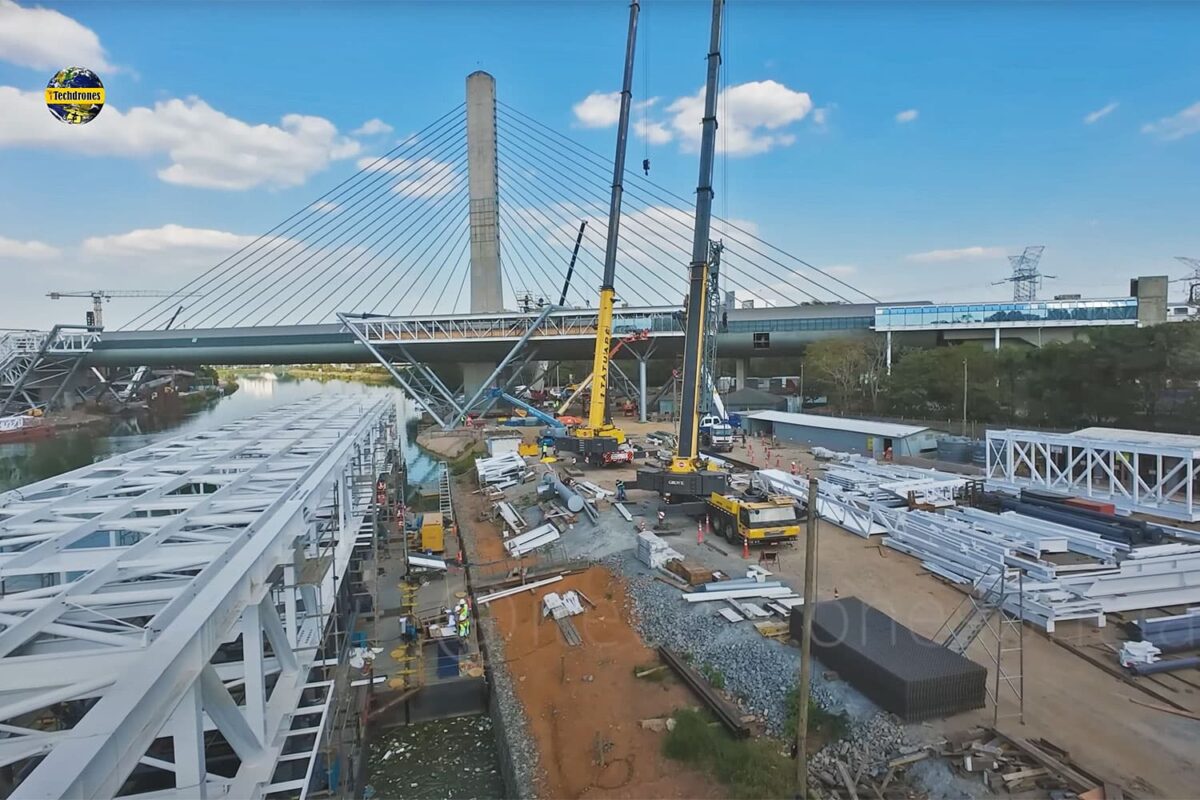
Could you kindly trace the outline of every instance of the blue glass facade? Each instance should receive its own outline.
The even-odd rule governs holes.
[[[875,318],[868,316],[848,316],[841,317],[739,320],[730,320],[722,332],[737,333],[834,330],[870,330]]]
[[[1138,300],[1133,297],[1107,300],[1095,300],[1004,302],[966,304],[940,304],[921,306],[881,306],[876,309],[874,324],[877,331],[915,328],[1020,326],[1025,325],[1072,325],[1103,324],[1109,322],[1136,321]]]

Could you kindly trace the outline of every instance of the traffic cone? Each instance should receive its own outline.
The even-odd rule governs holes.
[[[704,540],[703,537],[703,525],[698,520],[697,525],[697,543],[702,544]]]
[[[709,515],[706,514],[705,518],[704,525],[705,534],[707,535],[711,533],[711,524]]]
[[[748,537],[743,537],[742,557],[748,560],[750,556]]]

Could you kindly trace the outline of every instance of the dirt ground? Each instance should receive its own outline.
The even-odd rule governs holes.
[[[1014,695],[1002,691],[1000,729],[1027,738],[1044,737],[1067,749],[1079,763],[1134,790],[1141,785],[1164,797],[1195,797],[1200,783],[1200,723],[1136,704],[1129,698],[1154,703],[1152,699],[1058,645],[1029,625],[1024,635],[1025,725],[1009,715],[1017,711]],[[855,595],[923,635],[933,636],[963,598],[962,593],[927,574],[917,560],[846,532],[830,524],[821,523],[819,535],[818,576],[820,598]],[[932,723],[947,734],[992,721],[991,707]],[[804,551],[797,548],[782,553],[780,573],[794,586],[803,586]],[[1060,625],[1056,636],[1070,640],[1089,637],[1094,629],[1089,625],[1070,623]],[[994,661],[984,652],[982,635],[966,654],[992,671]],[[1180,691],[1172,699],[1200,711],[1200,695]],[[1115,665],[1115,653],[1108,656]]]
[[[580,647],[568,647],[555,623],[541,618],[540,591],[504,598],[490,604],[506,640],[505,650],[509,669],[538,744],[543,777],[537,796],[559,798],[598,797],[611,798],[703,798],[724,796],[706,776],[661,756],[662,734],[641,728],[641,719],[669,716],[675,709],[696,705],[687,689],[674,681],[653,681],[634,677],[635,667],[657,664],[656,654],[644,645],[624,615],[625,591],[622,581],[603,568],[595,567],[567,578],[553,587],[555,591],[580,590],[597,605],[571,619],[584,642]]]
[[[626,597],[623,582],[603,567],[594,567],[543,589],[495,600],[481,610],[494,617],[505,640],[505,660],[538,747],[541,775],[535,796],[557,798],[717,798],[725,795],[704,775],[661,756],[663,733],[642,729],[640,720],[668,716],[675,710],[697,704],[686,687],[671,678],[659,681],[634,678],[634,667],[657,664],[657,655],[643,644],[626,615]],[[469,493],[470,479],[458,481],[460,518],[480,560],[502,559],[504,553],[497,525],[476,519],[484,504],[481,496]],[[583,641],[579,647],[568,646],[554,621],[542,620],[540,602],[545,591],[581,591],[596,607],[585,604],[585,613],[571,618]]]

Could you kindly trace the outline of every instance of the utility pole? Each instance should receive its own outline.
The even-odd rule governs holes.
[[[804,363],[802,360],[800,367],[799,396],[799,409],[802,413],[804,406]]]
[[[816,602],[818,546],[817,548],[819,480],[814,475],[809,478],[805,552],[805,572],[800,682],[797,699],[798,707],[798,718],[796,735],[797,747],[797,781],[795,797],[807,798],[808,772],[807,739],[808,729],[808,709],[811,692],[811,653],[812,617]]]
[[[968,362],[966,358],[963,359],[963,410],[962,431],[961,435],[966,436],[967,422],[968,385]]]

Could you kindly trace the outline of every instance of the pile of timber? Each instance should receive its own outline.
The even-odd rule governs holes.
[[[1010,735],[991,728],[974,730],[962,736],[950,738],[942,752],[963,775],[977,778],[994,792],[1021,795],[1041,791],[1053,796],[1071,796],[1086,800],[1119,800],[1133,796],[1115,784],[1106,782],[1083,769],[1071,759],[1069,753],[1044,739],[1032,740]]]

